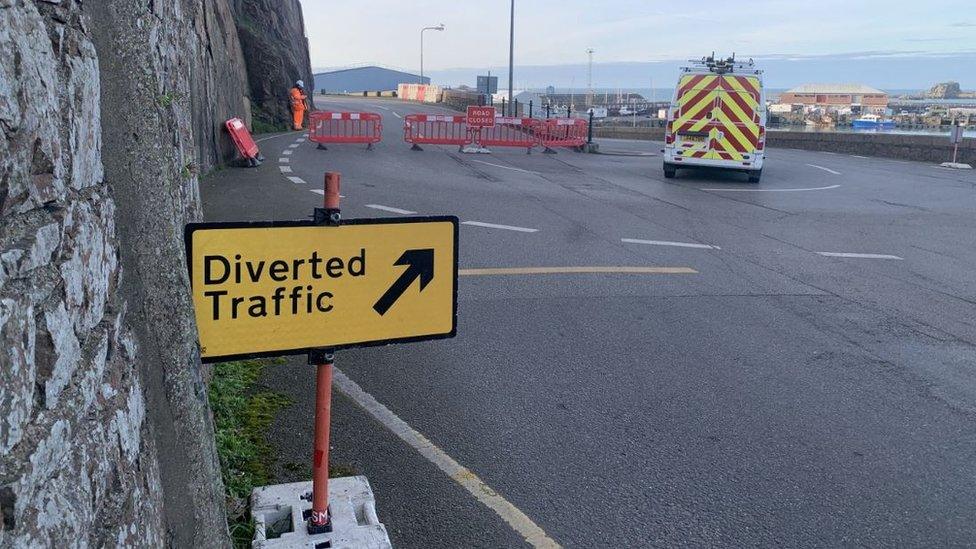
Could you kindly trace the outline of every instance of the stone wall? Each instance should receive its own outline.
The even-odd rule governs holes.
[[[947,136],[884,134],[774,131],[767,132],[767,146],[774,148],[789,148],[881,157],[937,163],[951,161],[952,149]],[[665,128],[594,127],[594,137],[663,141]],[[959,146],[958,161],[976,166],[976,139],[966,138]]]
[[[182,244],[183,225],[201,217],[197,177],[234,155],[222,122],[231,116],[250,117],[248,70],[263,71],[268,57],[258,50],[245,62],[235,18],[239,0],[174,0],[166,3],[137,0],[0,0],[0,377],[0,547],[86,546],[217,547],[229,545],[223,495],[206,388],[206,373],[199,361]],[[296,67],[309,64],[298,0],[289,0],[283,8],[272,1],[253,17],[272,20],[270,37],[254,36],[276,44],[295,43],[298,50],[277,50],[274,62]]]
[[[247,112],[244,60],[235,35],[232,7],[225,0],[209,1],[145,2],[141,0],[103,0],[86,4],[94,40],[101,67],[102,115],[105,175],[116,199],[119,234],[124,245],[119,256],[126,273],[118,290],[129,305],[131,324],[140,349],[138,365],[145,384],[148,426],[159,448],[162,511],[168,544],[178,547],[212,547],[227,544],[224,498],[203,369],[200,364],[182,240],[183,225],[201,219],[198,175],[225,155],[227,134],[219,128],[227,117]]]
[[[0,547],[47,547],[63,544],[160,546],[163,536],[159,472],[154,441],[147,433],[142,375],[135,366],[139,350],[130,331],[125,302],[117,294],[121,273],[116,225],[117,206],[103,174],[98,62],[77,1],[44,2],[0,0],[0,203],[0,495]]]
[[[311,107],[313,102],[314,77],[312,73],[301,5],[299,0],[233,0],[238,26],[238,33],[246,62],[255,123],[263,129],[284,128],[290,119],[289,91],[297,79],[305,82]]]

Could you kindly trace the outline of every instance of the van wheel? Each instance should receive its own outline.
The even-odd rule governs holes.
[[[748,181],[751,183],[759,183],[762,175],[762,171],[761,169],[759,170],[754,172],[750,172],[749,174]]]
[[[665,178],[670,179],[675,177],[676,173],[676,169],[673,165],[665,164],[664,167],[664,174]]]

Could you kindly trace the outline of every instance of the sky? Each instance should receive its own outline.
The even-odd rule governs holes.
[[[516,86],[530,87],[544,85],[585,85],[587,48],[594,48],[594,87],[632,86],[621,67],[649,71],[638,80],[647,81],[659,67],[662,79],[680,61],[711,53],[748,57],[790,67],[796,78],[804,79],[806,62],[816,76],[830,76],[830,65],[843,66],[842,75],[853,75],[881,87],[920,88],[933,84],[930,78],[953,79],[970,88],[976,88],[976,11],[971,0],[828,0],[806,1],[750,0],[734,5],[729,1],[657,2],[646,0],[516,0],[515,45]],[[508,70],[509,1],[503,0],[424,0],[398,1],[302,0],[314,69],[374,64],[415,71],[419,70],[420,28],[444,23],[446,30],[425,32],[425,71],[446,85],[488,71]]]

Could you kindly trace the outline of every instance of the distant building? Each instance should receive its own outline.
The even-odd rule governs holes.
[[[383,91],[396,90],[399,83],[420,83],[419,75],[377,66],[366,66],[319,73],[315,74],[315,91],[320,92],[324,90],[329,93],[342,93],[368,91]],[[429,84],[431,79],[425,76],[422,83]]]
[[[880,90],[861,84],[805,84],[783,92],[779,99],[779,104],[801,105],[808,107],[817,107],[829,110],[851,109],[859,107],[861,111],[872,112],[881,112],[887,108],[889,100],[888,94]]]

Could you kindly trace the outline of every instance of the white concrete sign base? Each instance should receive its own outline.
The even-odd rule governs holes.
[[[297,549],[391,549],[392,545],[383,524],[377,518],[373,493],[365,476],[356,476],[329,479],[329,503],[332,520],[332,533],[308,535],[304,516],[311,508],[312,482],[302,482],[261,487],[254,489],[251,496],[251,514],[255,523],[255,531],[252,548]]]

